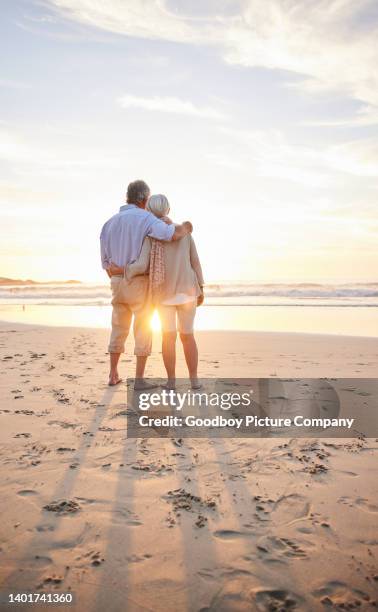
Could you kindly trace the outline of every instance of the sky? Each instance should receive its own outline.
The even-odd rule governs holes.
[[[105,281],[99,258],[99,235],[103,223],[123,205],[128,182],[138,178],[146,180],[153,192],[167,195],[175,222],[191,219],[207,282],[221,280],[270,282],[377,281],[378,264],[378,181],[378,2],[372,0],[150,0],[2,0],[0,30],[0,172],[1,276],[41,280],[73,278],[95,282]]]

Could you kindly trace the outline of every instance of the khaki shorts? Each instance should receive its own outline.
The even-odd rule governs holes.
[[[163,333],[166,332],[176,332],[178,327],[178,332],[185,334],[193,334],[194,320],[196,312],[196,301],[192,301],[187,303],[179,305],[159,305],[158,309]],[[176,317],[177,319],[177,325],[176,325]]]
[[[112,314],[112,330],[108,349],[109,353],[121,353],[125,352],[125,344],[131,325],[132,319],[134,316],[133,327],[135,345],[134,354],[137,356],[147,356],[151,354],[152,338],[152,333],[150,322],[152,312],[152,308],[148,300],[148,276],[139,276],[135,277],[129,281],[120,276],[114,276],[111,278],[112,302],[113,309]]]

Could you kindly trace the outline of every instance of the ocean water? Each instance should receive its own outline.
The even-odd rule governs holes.
[[[378,283],[346,283],[342,284],[300,283],[235,283],[224,282],[207,284],[205,304],[197,310],[196,329],[211,329],[327,333],[378,337]],[[111,315],[110,302],[110,290],[108,285],[81,283],[77,284],[40,284],[0,286],[0,320],[68,326],[108,327]],[[155,314],[152,325],[156,330],[160,325]]]

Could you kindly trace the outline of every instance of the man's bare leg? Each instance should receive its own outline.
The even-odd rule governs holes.
[[[109,386],[113,386],[118,384],[121,380],[118,374],[118,364],[120,357],[121,353],[110,353],[110,367],[109,382]]]
[[[136,387],[142,389],[148,389],[157,387],[158,385],[144,382],[144,374],[147,360],[148,356],[136,356],[136,372],[135,379]],[[113,386],[117,384],[122,380],[118,374],[118,364],[120,357],[121,353],[110,353],[110,364],[109,385]]]
[[[144,377],[145,369],[148,357],[149,356],[136,356],[136,370],[134,388],[137,391],[141,391],[145,390],[146,391],[150,389],[157,388],[159,385],[156,383],[150,383],[145,381]]]
[[[148,356],[137,356],[136,359],[136,373],[135,377],[137,380],[144,379],[144,374]]]

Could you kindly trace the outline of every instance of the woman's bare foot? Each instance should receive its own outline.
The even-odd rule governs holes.
[[[191,377],[191,387],[193,390],[197,390],[202,388],[202,384],[198,378],[199,377]]]

